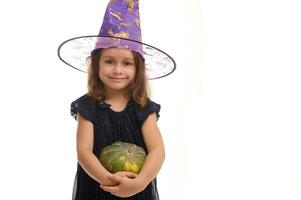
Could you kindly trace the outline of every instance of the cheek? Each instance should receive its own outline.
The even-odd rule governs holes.
[[[99,76],[101,77],[102,75],[102,77],[107,74],[108,74],[108,70],[109,72],[108,68],[107,68],[103,66],[101,68],[99,65]]]
[[[133,68],[131,71],[132,78],[133,77],[135,77],[136,72],[137,74],[136,68]]]
[[[104,69],[100,68],[99,67],[98,75],[101,80],[104,80],[104,78],[106,75],[106,73]]]
[[[133,73],[133,79],[135,77],[136,73],[135,69]]]

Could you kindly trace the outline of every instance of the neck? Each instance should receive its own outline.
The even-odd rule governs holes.
[[[129,100],[129,96],[123,89],[122,91],[110,90],[106,89],[106,100],[112,102],[119,101],[123,102],[127,102]]]

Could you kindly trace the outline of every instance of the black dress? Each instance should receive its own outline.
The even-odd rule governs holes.
[[[98,102],[85,94],[71,103],[71,115],[76,119],[77,112],[83,117],[93,123],[94,127],[94,139],[93,154],[98,157],[102,148],[118,140],[120,141],[133,143],[142,147],[147,153],[147,149],[142,136],[141,128],[143,123],[149,114],[155,112],[158,120],[159,118],[160,105],[150,100],[146,107],[142,111],[133,100],[129,100],[124,110],[117,112],[111,109],[109,104],[105,102]],[[108,192],[104,191],[99,187],[99,183],[90,177],[77,162],[77,170],[74,182],[72,200],[117,200],[121,199],[138,200],[158,200],[159,197],[157,189],[156,178],[141,192],[133,196],[126,198],[122,198],[115,196]]]

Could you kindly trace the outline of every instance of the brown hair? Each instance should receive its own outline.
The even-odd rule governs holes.
[[[145,75],[145,63],[142,57],[137,53],[132,51],[136,68],[136,71],[134,79],[130,84],[128,88],[129,96],[135,102],[142,108],[146,105],[149,101],[150,92],[148,82]],[[104,85],[99,76],[99,62],[101,55],[101,49],[93,51],[89,60],[90,62],[88,70],[88,94],[86,94],[99,102],[105,100],[105,94]]]

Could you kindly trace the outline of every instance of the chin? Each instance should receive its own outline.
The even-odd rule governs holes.
[[[118,86],[114,85],[116,86],[109,86],[107,87],[113,90],[121,90],[119,91],[124,90],[129,86],[125,85],[127,86]]]

